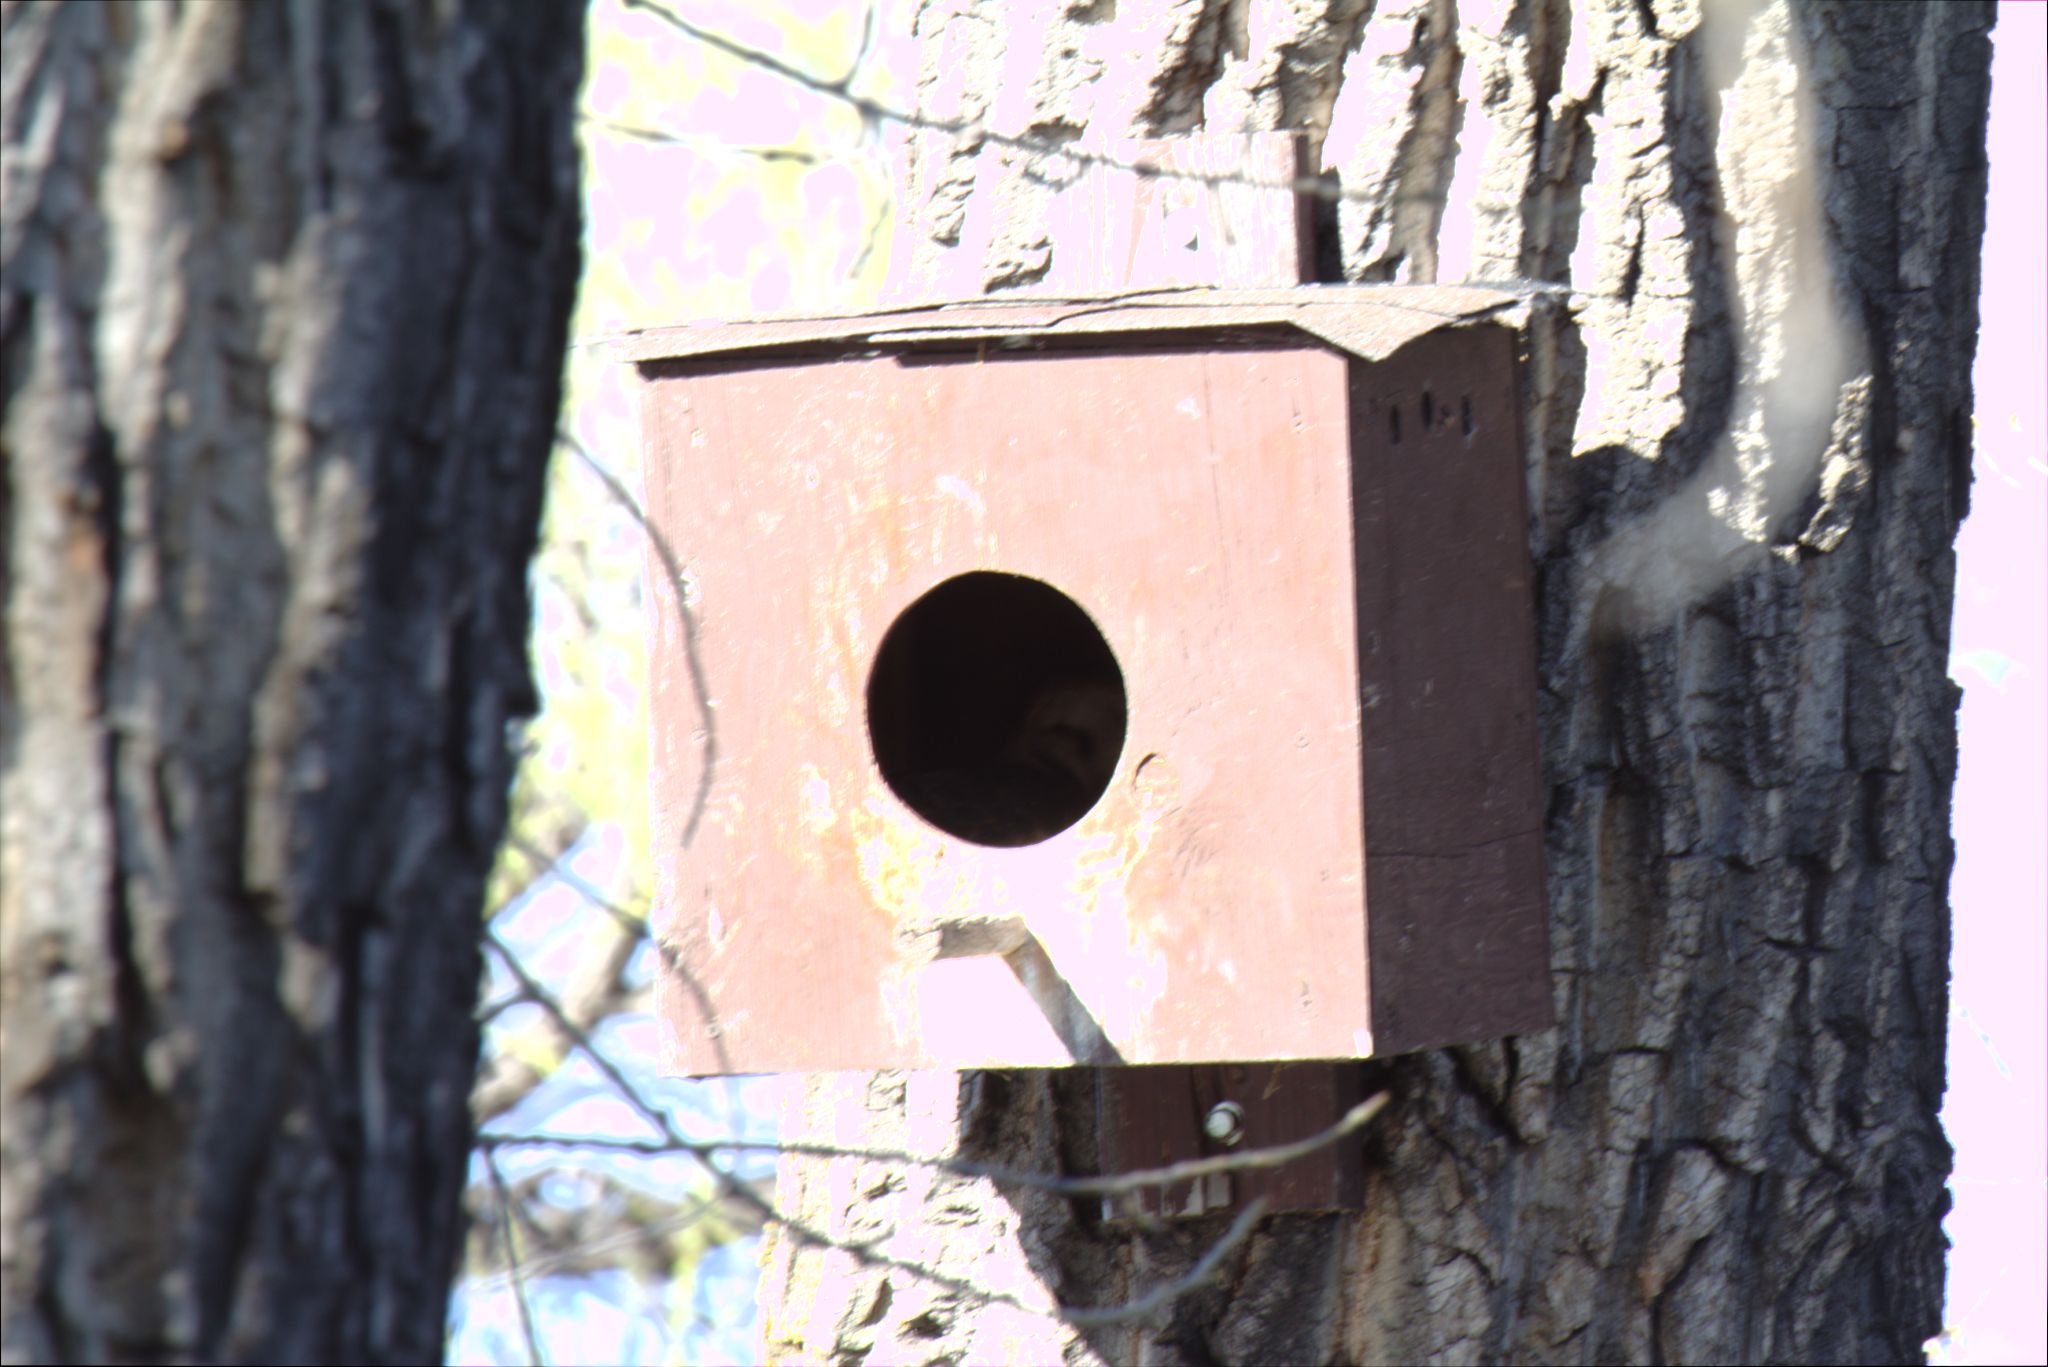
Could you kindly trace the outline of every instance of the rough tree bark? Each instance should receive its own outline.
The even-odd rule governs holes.
[[[1943,1090],[1955,690],[1946,677],[1955,527],[1966,506],[1991,7],[1584,0],[1039,5],[937,0],[920,8],[924,113],[1062,141],[1236,127],[1306,129],[1347,192],[1322,253],[1351,280],[1513,280],[1571,285],[1568,297],[1533,296],[1525,328],[1531,543],[1538,565],[1556,1031],[1391,1061],[1383,1073],[1397,1100],[1368,1138],[1369,1191],[1362,1215],[1270,1218],[1208,1288],[1145,1320],[1074,1331],[1048,1316],[1053,1305],[1114,1303],[1187,1269],[1228,1217],[1138,1235],[1102,1228],[1062,1200],[875,1165],[786,1162],[782,1202],[808,1222],[1013,1296],[989,1305],[855,1256],[778,1239],[768,1263],[766,1335],[773,1356],[841,1361],[1910,1361],[1940,1325],[1948,1148],[1936,1117]],[[1086,1149],[1086,1092],[1055,1073],[814,1079],[800,1110],[811,1134],[945,1150],[1047,1169]],[[924,277],[1029,286],[1068,245],[1047,235],[1048,178],[997,144],[928,132],[915,138],[904,191]]]
[[[4,11],[4,292],[0,292],[5,631],[0,663],[0,1130],[1,1346],[8,1361],[418,1361],[438,1358],[463,1228],[483,883],[505,821],[509,724],[531,711],[526,564],[535,541],[579,250],[577,155],[570,122],[582,55],[580,4],[372,0],[345,4],[8,4]]]

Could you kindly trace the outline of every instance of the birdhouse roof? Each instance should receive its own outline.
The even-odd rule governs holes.
[[[1522,294],[1465,286],[1314,285],[1284,288],[1244,289],[1181,288],[1059,298],[1003,296],[836,316],[778,316],[746,321],[713,321],[630,332],[616,345],[619,358],[636,363],[698,358],[872,351],[917,346],[984,343],[1022,347],[1067,339],[1200,331],[1295,330],[1364,360],[1379,360],[1427,332],[1494,318],[1525,301]]]

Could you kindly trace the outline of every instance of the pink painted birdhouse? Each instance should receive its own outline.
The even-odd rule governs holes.
[[[669,1067],[689,1073],[1352,1058],[1531,1031],[1550,1023],[1533,613],[1513,329],[1497,320],[1511,299],[1476,289],[1323,287],[975,302],[861,316],[660,329],[626,344],[641,377],[650,562],[660,996]]]

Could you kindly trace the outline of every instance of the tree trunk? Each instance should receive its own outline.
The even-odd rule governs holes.
[[[509,727],[532,709],[525,565],[534,546],[578,257],[578,180],[571,116],[582,63],[579,4],[372,0],[350,4],[6,5],[4,12],[4,292],[0,297],[4,414],[5,635],[0,664],[0,1100],[4,1100],[0,1346],[7,1360],[419,1361],[438,1358],[463,1226],[483,884],[505,821]]]
[[[1046,229],[1049,178],[973,126],[1086,146],[1095,138],[1278,126],[1308,131],[1345,192],[1318,254],[1352,280],[1524,281],[1572,288],[1530,296],[1524,385],[1539,609],[1556,1031],[1384,1064],[1395,1102],[1369,1132],[1363,1213],[1270,1217],[1206,1287],[1160,1313],[1083,1330],[1059,1323],[1053,1308],[1125,1301],[1190,1269],[1229,1216],[1142,1233],[1103,1225],[1070,1202],[945,1176],[786,1160],[782,1204],[814,1225],[1005,1293],[993,1304],[844,1251],[777,1238],[765,1290],[768,1351],[781,1358],[1101,1362],[1908,1361],[1940,1326],[1948,1149],[1942,1131],[1955,691],[1946,677],[1955,531],[1967,500],[1991,11],[1988,5],[1469,3],[1028,7],[961,0],[921,10],[924,113],[971,131],[914,133],[904,189],[915,276],[1001,289],[1043,279],[1066,244]],[[1088,1088],[1074,1075],[1021,1073],[814,1080],[798,1117],[810,1135],[926,1149],[1048,1169],[1087,1150]]]

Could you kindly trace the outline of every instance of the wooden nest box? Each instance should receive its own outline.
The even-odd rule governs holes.
[[[638,334],[625,349],[641,373],[650,551],[656,837],[666,1065],[686,1073],[1354,1058],[1526,1032],[1550,1024],[1531,571],[1527,551],[1514,332],[1494,319],[1511,300],[1483,290],[1311,287],[979,302],[851,317],[685,327]]]

